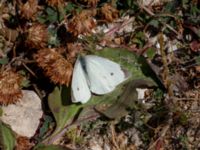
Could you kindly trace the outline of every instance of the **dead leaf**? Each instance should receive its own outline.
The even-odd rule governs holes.
[[[200,42],[198,41],[192,41],[190,44],[190,46],[191,50],[195,52],[200,51]]]

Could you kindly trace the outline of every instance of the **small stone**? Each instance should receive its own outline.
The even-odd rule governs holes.
[[[2,121],[5,123],[10,125],[13,131],[14,131],[21,136],[30,137],[34,136],[35,133],[38,127],[40,122],[40,118],[42,117],[43,113],[41,103],[41,101],[37,94],[34,91],[22,90],[23,96],[20,101],[16,102],[16,104],[11,104],[7,106],[2,106],[3,113],[1,117]]]

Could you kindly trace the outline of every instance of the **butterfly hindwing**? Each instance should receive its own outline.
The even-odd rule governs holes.
[[[85,65],[86,77],[87,77],[89,82],[88,82],[90,90],[94,93],[97,94],[105,94],[110,92],[114,90],[116,86],[125,80],[126,80],[125,74],[120,65],[112,61],[108,60],[108,59],[93,55],[88,55],[84,56]]]
[[[72,101],[75,102],[79,102],[84,103],[88,101],[90,99],[91,95],[91,94],[87,81],[82,65],[80,61],[80,59],[79,57],[76,61],[74,68],[72,80],[72,92],[71,90],[72,96]]]

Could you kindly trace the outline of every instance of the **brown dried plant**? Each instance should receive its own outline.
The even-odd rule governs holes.
[[[48,39],[48,34],[46,26],[41,24],[35,24],[33,25],[29,28],[27,30],[27,34],[26,45],[31,48],[35,48],[38,49],[46,47]]]
[[[82,1],[87,3],[89,5],[87,6],[96,7],[98,2],[100,1],[98,0],[82,0]]]
[[[22,81],[22,77],[17,73],[11,70],[5,70],[0,72],[0,104],[6,105],[15,103],[16,102],[22,97],[22,93],[20,85]]]
[[[73,68],[71,63],[60,54],[57,52],[60,51],[54,48],[50,49],[48,48],[44,48],[46,49],[40,49],[35,56],[36,61],[40,67],[44,70],[45,74],[46,75],[50,78],[53,83],[58,84],[63,84],[68,86],[71,80],[72,72]]]
[[[77,54],[81,52],[82,50],[83,52],[83,47],[81,43],[67,43],[67,49],[68,55],[71,61],[73,62],[74,58],[76,58]]]
[[[38,5],[38,1],[36,0],[28,0],[27,2],[23,4],[22,2],[19,2],[19,5],[21,17],[30,20],[28,19],[35,20],[36,16],[36,15],[38,11],[39,6]]]
[[[20,136],[18,137],[17,138],[17,142],[14,150],[31,150],[31,148],[35,145],[29,141],[31,140],[26,137]]]
[[[50,6],[55,7],[59,7],[59,6],[64,4],[64,0],[46,0],[46,3]]]
[[[119,17],[119,14],[117,13],[119,13],[117,9],[116,9],[112,6],[111,5],[106,3],[106,4],[103,5],[103,7],[101,7],[100,12],[100,16],[101,14],[102,18],[109,22],[111,22]]]
[[[96,22],[93,17],[96,15],[96,11],[94,10],[84,10],[79,14],[75,15],[70,21],[68,25],[68,28],[69,32],[73,33],[74,36],[78,36],[80,34],[87,34],[91,33],[92,29],[96,26]]]

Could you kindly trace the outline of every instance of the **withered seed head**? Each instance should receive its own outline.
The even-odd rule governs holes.
[[[64,0],[46,0],[47,4],[50,6],[54,7],[58,7],[59,5],[63,5],[64,4]]]
[[[102,6],[100,12],[103,18],[109,22],[112,22],[113,20],[118,18],[118,10],[113,7],[109,4],[107,4],[107,3],[103,5],[103,8]]]
[[[77,54],[81,52],[82,50],[83,52],[83,47],[81,43],[67,43],[67,50],[69,58],[73,63],[75,58],[76,58]]]
[[[98,5],[96,4],[100,1],[98,0],[82,0],[83,2],[87,2],[88,5],[94,7]]]
[[[38,51],[38,52],[35,56],[35,58],[38,64],[44,71],[47,76],[50,77],[51,81],[55,83],[56,84],[64,84],[68,86],[70,82],[73,68],[71,63],[69,63],[67,59],[66,59],[61,55],[57,52],[57,49],[51,49],[45,48],[47,49],[42,49]]]
[[[5,70],[0,73],[0,104],[6,105],[14,103],[18,101],[22,96],[22,92],[20,86],[22,79],[22,78],[19,74],[14,72],[10,70]]]
[[[71,20],[68,25],[68,28],[69,32],[73,33],[75,35],[73,36],[78,36],[80,34],[86,34],[91,33],[92,29],[96,26],[96,23],[93,17],[94,16],[96,15],[96,11],[94,10],[84,10],[79,14],[75,15]]]
[[[48,37],[48,32],[46,26],[41,24],[34,24],[34,25],[29,28],[28,27],[27,34],[26,45],[32,48],[34,48],[38,49],[43,48],[47,45]]]
[[[21,17],[30,20],[28,19],[35,20],[36,14],[38,11],[39,6],[38,5],[38,1],[36,0],[29,0],[24,4],[20,3],[19,8],[20,6],[20,11]]]
[[[30,141],[31,140],[26,137],[20,136],[18,137],[17,138],[17,142],[15,148],[15,150],[30,150],[34,145],[35,144],[30,142]]]

